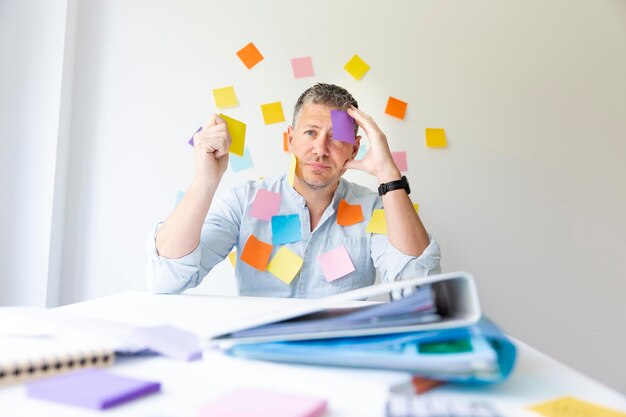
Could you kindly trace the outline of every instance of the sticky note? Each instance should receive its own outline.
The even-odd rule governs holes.
[[[158,325],[160,326],[141,327],[135,328],[128,337],[131,343],[143,347],[167,357],[185,361],[196,360],[202,358],[202,349],[198,337],[192,332],[170,325]]]
[[[356,53],[344,66],[344,69],[352,76],[356,79],[359,80],[369,71],[370,67],[367,63],[360,58]]]
[[[186,192],[181,191],[178,191],[177,193],[175,205],[176,206],[181,202],[184,197],[185,193]]]
[[[261,271],[265,271],[272,251],[272,245],[259,240],[253,235],[251,235],[246,242],[240,258],[240,260]]]
[[[234,250],[229,253],[228,258],[233,268],[237,267],[236,266],[237,258],[237,252],[238,251]]]
[[[372,214],[370,221],[367,226],[366,233],[387,234],[387,227],[384,209],[375,209]],[[419,209],[419,205],[415,202],[413,205],[416,212],[417,213]]]
[[[547,417],[626,417],[626,413],[616,410],[611,409],[598,405],[571,397],[562,397],[551,401],[529,407],[529,409],[539,413]]]
[[[287,284],[289,285],[295,277],[303,265],[303,259],[295,253],[284,246],[282,246],[277,252],[275,256],[272,258],[267,267],[267,271],[271,273]]]
[[[231,155],[229,159],[229,164],[233,172],[238,172],[252,167],[253,163],[249,149],[244,147],[244,152],[243,156],[239,156],[235,154]]]
[[[297,163],[297,159],[293,153],[291,153],[290,156],[290,162],[288,174],[288,181],[289,183],[293,188],[294,184],[295,176]]]
[[[254,44],[251,42],[236,53],[247,68],[250,69],[260,62],[264,58]]]
[[[298,214],[291,214],[285,215],[272,216],[271,220],[272,234],[272,245],[281,245],[296,242],[302,239],[300,219]]]
[[[271,221],[272,217],[278,214],[280,208],[281,196],[279,193],[273,192],[263,189],[258,189],[256,193],[255,198],[252,204],[250,216],[266,221]]]
[[[354,144],[355,142],[354,119],[348,115],[346,111],[338,110],[331,110],[331,121],[333,133],[332,134],[333,139]]]
[[[291,62],[293,74],[296,79],[314,76],[314,72],[313,67],[312,60],[310,56],[305,57],[291,59]]]
[[[285,152],[289,152],[288,134],[288,132],[283,132],[283,151]]]
[[[318,256],[318,259],[326,280],[329,282],[333,281],[355,271],[355,268],[346,249],[343,245],[339,245],[337,248]]]
[[[440,148],[447,147],[447,142],[446,138],[445,129],[441,128],[426,128],[426,143],[428,147],[436,148]]]
[[[393,97],[389,97],[385,111],[385,113],[392,116],[400,119],[404,119],[407,107],[407,103]]]
[[[146,381],[114,374],[100,369],[86,369],[43,379],[29,383],[26,387],[26,393],[28,397],[92,409],[107,409],[152,393],[160,392],[160,382]]]
[[[222,108],[234,107],[238,105],[238,100],[232,85],[227,87],[219,88],[212,91],[216,107],[221,109]]]
[[[355,156],[355,160],[362,160],[365,155],[366,154],[368,149],[363,140],[362,142],[361,140],[360,145],[357,155]]]
[[[189,138],[188,144],[190,144],[193,148],[194,144],[194,140],[193,137],[194,137],[196,133],[200,132],[202,129],[202,127],[199,127],[194,133],[190,139]]]
[[[346,202],[347,201],[342,199],[339,204],[337,212],[337,224],[344,226],[348,226],[356,224],[362,222],[364,218],[361,205],[351,205]]]
[[[285,120],[281,102],[272,102],[274,103],[269,103],[261,105],[262,114],[263,114],[264,123],[267,125],[282,122],[286,121]]]
[[[407,156],[406,152],[404,151],[400,151],[396,152],[392,152],[392,157],[397,167],[401,172],[405,172],[408,171]]]
[[[239,156],[243,156],[244,152],[245,138],[246,132],[246,124],[242,122],[230,117],[220,113],[219,116],[226,122],[231,139],[231,144],[229,148],[229,152]]]
[[[198,417],[214,417],[218,416],[239,417],[319,417],[327,411],[327,402],[323,399],[295,394],[272,391],[262,389],[242,388],[230,392],[220,397],[209,404],[200,408]]]

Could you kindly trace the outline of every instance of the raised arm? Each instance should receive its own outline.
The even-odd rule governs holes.
[[[429,236],[414,208],[409,195],[402,189],[387,192],[382,198],[387,226],[387,238],[394,247],[405,254],[419,257],[429,244]],[[371,117],[355,107],[351,107],[347,112],[363,130],[370,143],[370,148],[362,160],[351,160],[346,162],[345,168],[362,170],[377,177],[380,184],[401,179],[401,175],[392,157],[385,134],[379,128]]]
[[[199,132],[194,135],[195,174],[191,184],[181,201],[159,229],[156,239],[156,247],[160,256],[172,259],[177,259],[190,253],[198,246],[203,223],[206,217],[216,190],[228,165],[228,150],[231,143],[231,139],[225,121],[215,114],[211,114],[208,122]]]

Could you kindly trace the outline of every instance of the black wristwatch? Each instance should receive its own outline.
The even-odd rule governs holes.
[[[384,196],[387,192],[399,189],[404,189],[408,195],[410,193],[410,189],[408,181],[406,176],[402,176],[400,180],[393,181],[386,183],[380,184],[378,188],[378,192],[380,196]]]

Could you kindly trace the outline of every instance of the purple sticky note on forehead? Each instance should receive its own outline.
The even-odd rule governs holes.
[[[347,112],[339,110],[331,110],[331,118],[333,133],[333,139],[354,144],[355,143],[354,120],[352,117],[347,114]]]
[[[200,132],[202,129],[202,127],[199,127],[194,133],[188,142],[191,146],[194,146],[194,142],[193,137],[194,137],[196,133]]]

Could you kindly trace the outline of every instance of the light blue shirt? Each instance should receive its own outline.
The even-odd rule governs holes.
[[[429,245],[419,257],[404,254],[392,246],[384,234],[372,234],[365,231],[374,209],[382,208],[382,199],[377,194],[362,186],[341,179],[333,198],[315,229],[311,232],[309,211],[305,200],[288,182],[285,174],[256,181],[250,181],[230,189],[221,195],[215,197],[202,228],[200,244],[189,254],[178,259],[169,259],[159,256],[156,250],[155,238],[159,224],[150,231],[147,242],[148,260],[147,274],[148,286],[151,291],[161,293],[177,293],[198,285],[210,270],[230,253],[234,246],[238,249],[235,272],[239,294],[247,296],[318,298],[374,284],[377,270],[383,282],[428,275],[440,272],[440,247],[431,235]],[[263,242],[272,243],[272,231],[271,222],[260,220],[249,215],[258,189],[264,189],[281,194],[280,215],[297,214],[300,220],[302,240],[284,245],[303,259],[302,269],[288,285],[269,272],[256,269],[240,260],[245,243],[251,234]],[[356,270],[333,281],[327,281],[317,258],[321,254],[335,249],[342,244],[347,251]],[[349,226],[337,225],[337,207],[343,198],[349,205],[361,205],[365,221]],[[272,248],[272,258],[281,246],[277,245]]]

